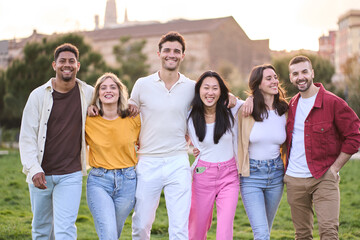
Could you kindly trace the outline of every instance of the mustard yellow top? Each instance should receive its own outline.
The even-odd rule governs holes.
[[[140,115],[134,118],[127,117],[123,118],[119,117],[113,120],[106,120],[100,116],[92,117],[87,117],[85,127],[86,137],[85,135],[86,142],[89,147],[88,161],[90,166],[98,168],[101,167],[107,169],[119,169],[134,166],[137,164],[137,160],[135,146],[137,144],[139,136],[141,124]]]

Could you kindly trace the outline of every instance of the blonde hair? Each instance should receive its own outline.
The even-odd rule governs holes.
[[[118,86],[119,92],[119,97],[117,105],[117,112],[120,117],[123,118],[127,117],[129,115],[128,106],[127,99],[128,101],[128,95],[127,88],[120,80],[115,74],[108,72],[99,77],[96,82],[93,96],[92,100],[91,105],[96,105],[99,109],[99,113],[102,117],[103,113],[103,109],[102,104],[99,98],[99,90],[101,85],[105,80],[109,78],[113,80],[116,85]]]

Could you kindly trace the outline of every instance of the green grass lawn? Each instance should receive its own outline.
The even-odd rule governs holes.
[[[18,151],[10,151],[10,155],[0,156],[0,240],[19,239],[31,239],[31,224],[32,216],[29,197],[28,187],[25,181],[25,175],[21,173],[21,165]],[[341,191],[340,239],[344,240],[360,239],[360,182],[358,177],[360,170],[360,161],[354,160],[350,160],[341,171],[341,181],[340,185]],[[286,193],[284,193],[274,224],[270,239],[293,239],[294,233],[289,207],[286,198]],[[84,178],[83,185],[83,193],[77,222],[78,234],[78,239],[87,240],[98,239],[96,234],[92,217],[87,205],[85,197],[85,188],[86,178]],[[234,239],[252,239],[252,233],[251,228],[240,198],[235,218],[234,229]],[[163,196],[162,196],[152,231],[151,239],[168,239],[167,230],[168,226],[166,209]],[[121,239],[131,239],[131,216],[129,216],[125,224]],[[216,231],[216,214],[214,214],[214,219],[212,227],[209,232],[208,239],[216,239],[215,235]],[[318,234],[316,220],[315,222],[314,239],[319,239]]]

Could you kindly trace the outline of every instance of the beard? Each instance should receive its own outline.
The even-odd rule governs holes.
[[[66,77],[62,76],[62,80],[66,82],[71,82],[69,81],[73,80],[73,76],[70,76]]]
[[[72,71],[70,75],[68,74],[61,73],[60,76],[63,81],[68,82],[69,82],[75,79],[76,75],[76,70],[74,69],[72,69],[73,73]]]
[[[299,86],[297,83],[297,87],[299,91],[300,92],[305,92],[309,89],[313,82],[313,81],[312,79],[308,80],[310,79],[306,79],[306,83],[305,86]]]
[[[163,60],[162,66],[163,68],[169,71],[177,71],[180,65],[180,61],[177,61],[175,65],[170,65],[166,63],[168,62],[164,61]]]

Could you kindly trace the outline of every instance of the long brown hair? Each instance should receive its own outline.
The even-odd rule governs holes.
[[[272,69],[276,72],[275,68],[270,64],[259,65],[254,67],[250,73],[249,82],[249,86],[250,90],[249,94],[254,97],[254,106],[252,114],[253,118],[257,121],[261,122],[268,117],[268,108],[265,103],[264,97],[259,88],[263,78],[263,73],[265,69]],[[273,107],[279,116],[283,115],[288,109],[288,104],[285,98],[285,90],[281,87],[279,82],[278,89],[278,93],[274,97]]]

